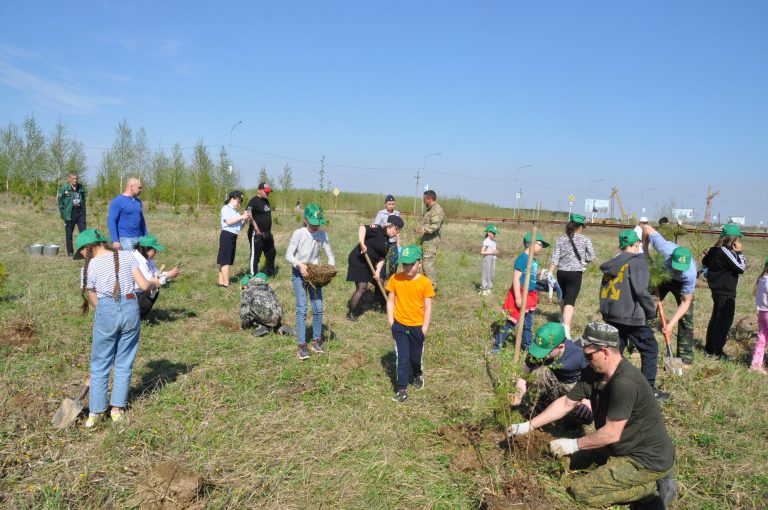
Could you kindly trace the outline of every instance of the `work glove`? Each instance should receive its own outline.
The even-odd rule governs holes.
[[[593,416],[592,414],[592,410],[590,405],[585,405],[584,403],[580,403],[575,411],[575,415],[580,419],[584,421],[588,422],[592,421]]]
[[[530,421],[527,422],[514,424],[509,427],[507,432],[510,437],[514,436],[523,435],[529,433],[532,429]]]
[[[567,456],[579,451],[578,442],[577,438],[560,438],[562,439],[557,439],[550,442],[550,450],[552,454],[559,458],[563,456]]]

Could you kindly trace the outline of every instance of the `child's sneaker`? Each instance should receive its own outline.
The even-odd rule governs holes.
[[[408,398],[406,390],[398,390],[400,391],[396,391],[394,395],[392,396],[392,400],[396,402],[401,403],[405,402]]]
[[[314,352],[319,354],[323,354],[324,352],[323,346],[324,342],[322,339],[315,339],[310,345],[310,349]]]
[[[422,390],[424,387],[424,378],[423,374],[418,376],[414,377],[414,383],[413,383],[416,390]]]
[[[101,418],[101,414],[89,414],[89,415],[85,423],[85,428],[89,429],[94,427],[100,422]]]
[[[300,343],[302,344],[298,344],[297,357],[298,359],[303,361],[304,360],[308,359],[310,356],[308,348],[306,343]]]
[[[125,420],[126,420],[125,411],[122,409],[112,409],[110,413],[110,415],[112,422],[121,422]]]

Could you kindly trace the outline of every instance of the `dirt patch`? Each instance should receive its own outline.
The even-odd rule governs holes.
[[[11,320],[5,322],[0,328],[0,345],[5,345],[15,347],[27,345],[34,345],[39,342],[39,338],[35,324],[31,321],[27,320]]]
[[[722,367],[716,366],[714,367],[705,367],[700,370],[696,375],[696,379],[706,379],[720,375],[723,371]]]
[[[34,423],[41,420],[48,420],[52,414],[50,410],[50,405],[45,397],[36,393],[17,393],[5,401],[0,409],[0,416],[7,416],[9,421],[14,421],[26,424]]]
[[[308,378],[305,378],[290,385],[287,393],[294,395],[302,395],[302,394],[315,391],[316,387],[313,380]]]
[[[540,460],[550,461],[552,457],[549,453],[549,444],[553,437],[548,433],[535,428],[531,433],[524,435],[511,438],[511,445],[512,453],[515,458],[520,458],[521,456],[527,460],[534,463]]]
[[[747,314],[749,315],[742,316],[731,329],[730,332],[731,337],[737,340],[746,340],[757,335],[758,327],[757,318],[757,314]]]
[[[347,370],[353,369],[360,368],[364,365],[366,361],[364,352],[355,352],[350,355],[346,357],[342,363],[342,367]]]
[[[201,490],[203,486],[201,478],[184,470],[180,464],[173,462],[164,462],[159,465],[136,485],[136,493],[131,502],[131,506],[137,506],[142,510],[193,510],[205,508],[205,502],[201,500]]]
[[[501,494],[486,494],[479,508],[486,510],[549,510],[553,508],[557,508],[554,502],[547,497],[544,491],[529,474],[517,472],[512,478],[504,480]]]
[[[486,428],[479,424],[460,424],[452,426],[439,425],[437,432],[446,442],[445,447],[446,452],[452,453],[451,465],[455,470],[464,472],[480,470],[492,466],[503,464],[505,455],[504,444],[505,433],[490,428]]]
[[[233,331],[237,331],[241,330],[241,323],[239,318],[220,317],[215,320],[215,324],[229,330]]]

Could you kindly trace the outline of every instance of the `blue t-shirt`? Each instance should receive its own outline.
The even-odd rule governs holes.
[[[520,285],[521,291],[524,287],[526,267],[528,260],[528,255],[527,251],[523,251],[517,258],[514,265],[514,269],[521,271]],[[534,258],[531,269],[531,274],[528,291],[530,292],[536,290],[536,285],[538,269],[538,261]]]
[[[566,384],[577,382],[581,377],[581,373],[588,365],[582,349],[574,344],[572,340],[567,339],[564,341],[565,349],[562,355],[558,358],[551,360],[546,360],[540,361],[527,356],[525,362],[529,370],[532,371],[542,366],[548,366],[559,381]]]
[[[131,197],[121,194],[111,201],[109,208],[107,221],[109,233],[112,242],[119,242],[120,237],[139,237],[147,235],[147,230],[142,209],[142,201],[137,197]]]
[[[693,259],[689,268],[686,272],[673,271],[671,267],[671,258],[673,251],[680,246],[671,241],[667,241],[658,233],[654,233],[649,238],[650,245],[657,251],[663,254],[665,261],[665,266],[672,276],[672,280],[678,281],[682,282],[682,290],[683,294],[693,295],[694,293],[697,276],[697,266]]]

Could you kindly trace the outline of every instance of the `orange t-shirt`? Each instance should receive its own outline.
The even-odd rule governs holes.
[[[405,273],[397,273],[389,279],[386,288],[389,292],[394,292],[395,296],[394,317],[398,322],[406,326],[419,326],[424,324],[424,299],[436,296],[429,278],[422,274],[411,280],[408,279]]]

